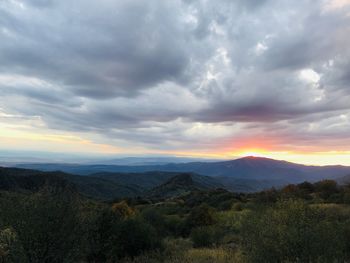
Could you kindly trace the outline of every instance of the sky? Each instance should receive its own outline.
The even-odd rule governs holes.
[[[228,159],[249,155],[262,156],[315,165],[337,164],[350,165],[350,0],[220,0],[216,1],[202,0],[98,0],[0,0],[0,150],[54,152],[111,155],[166,155]]]

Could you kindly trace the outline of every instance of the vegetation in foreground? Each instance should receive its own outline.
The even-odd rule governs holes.
[[[46,183],[34,192],[19,192],[14,189],[0,192],[0,262],[170,262],[337,262],[348,262],[350,258],[350,186],[338,186],[334,181],[327,180],[312,184],[307,182],[296,185],[289,185],[279,190],[273,189],[253,194],[234,194],[221,189],[202,191],[192,191],[173,198],[153,199],[137,198],[105,202],[89,199],[76,192],[74,187],[61,181]]]

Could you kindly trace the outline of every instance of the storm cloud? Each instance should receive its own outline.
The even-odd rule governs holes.
[[[350,1],[331,0],[271,1],[232,1],[178,0],[165,1],[147,0],[109,1],[78,0],[74,1],[59,0],[41,1],[2,0],[0,4],[0,110],[7,116],[22,116],[12,121],[35,118],[39,120],[38,128],[89,134],[99,142],[125,147],[131,145],[163,150],[203,149],[209,151],[218,147],[237,147],[251,138],[264,138],[276,147],[321,150],[323,145],[336,150],[348,150],[345,145],[350,144]]]

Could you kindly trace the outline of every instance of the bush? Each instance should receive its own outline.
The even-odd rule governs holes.
[[[339,191],[338,187],[336,182],[332,180],[324,180],[314,184],[315,186],[315,190],[320,197],[325,200],[329,199],[332,195],[337,194]]]
[[[235,211],[242,211],[243,210],[243,206],[242,203],[238,202],[236,203],[232,206],[232,209]]]
[[[12,228],[6,228],[0,231],[0,262],[9,262],[7,263],[16,262],[25,262],[27,261],[22,247],[18,240],[17,234],[15,232]]]
[[[105,209],[98,214],[96,221],[89,224],[90,232],[87,238],[90,243],[86,250],[88,255],[86,261],[91,262],[119,262],[119,259],[126,257],[133,257],[141,254],[149,250],[160,248],[160,239],[153,227],[147,223],[140,217],[135,217],[124,219],[117,217],[113,211],[109,209]]]
[[[163,241],[164,255],[168,256],[166,257],[175,256],[183,256],[185,252],[192,248],[193,244],[191,241],[192,240],[181,238],[174,239],[170,238],[171,239],[168,238]]]
[[[50,195],[43,193],[28,196],[19,196],[14,199],[10,199],[2,198],[0,206],[1,215],[0,213],[1,220],[5,226],[10,226],[17,241],[25,252],[26,260],[21,262],[66,262],[68,259],[72,261],[77,260],[81,241],[81,232],[78,215],[79,209],[76,201],[74,197],[62,194]]]
[[[319,209],[310,207],[302,201],[297,201],[286,201],[277,203],[274,207],[261,212],[257,212],[253,213],[247,217],[242,228],[243,247],[251,262],[333,262],[338,261],[343,262],[345,255],[345,238],[343,232],[343,228],[341,224],[327,219]],[[329,243],[330,239],[332,242],[331,246]]]
[[[189,250],[182,261],[176,261],[179,263],[184,263],[182,262],[191,263],[224,263],[243,262],[243,260],[239,252],[234,253],[234,251],[221,248],[203,248],[199,249],[193,249]]]
[[[223,234],[220,228],[219,227],[211,226],[203,226],[201,227],[195,228],[191,231],[190,237],[193,243],[194,247],[208,247],[216,245],[218,245],[222,238]]]
[[[120,218],[122,219],[126,219],[131,217],[135,215],[135,210],[130,207],[127,203],[126,201],[120,201],[122,202],[114,203],[111,208],[114,213]]]
[[[161,243],[159,238],[154,228],[140,219],[130,219],[123,221],[120,225],[116,226],[116,233],[114,241],[115,247],[114,251],[116,256],[122,257],[129,256],[133,257],[139,255],[145,251],[159,248]]]
[[[194,208],[190,213],[187,219],[187,224],[190,229],[194,227],[201,226],[206,226],[213,225],[215,222],[215,210],[206,204],[201,204],[203,205]]]
[[[350,193],[346,192],[345,192],[343,196],[343,202],[346,204],[350,205]]]

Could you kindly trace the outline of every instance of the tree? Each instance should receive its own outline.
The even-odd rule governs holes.
[[[315,190],[318,194],[319,196],[325,200],[329,199],[332,195],[339,193],[339,190],[336,182],[332,180],[325,180],[315,183]]]

